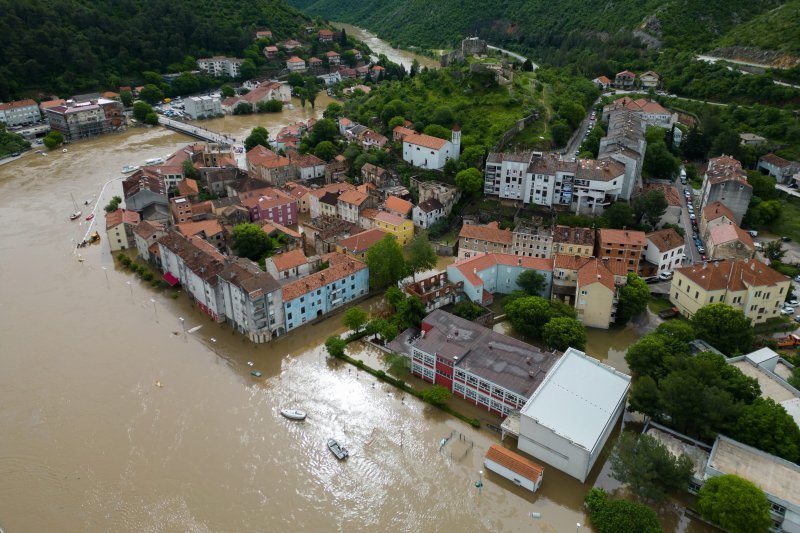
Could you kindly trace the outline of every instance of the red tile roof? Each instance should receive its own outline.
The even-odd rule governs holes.
[[[267,188],[259,189],[242,193],[239,196],[243,205],[251,209],[257,204],[262,209],[266,209],[297,201],[286,193],[274,188]]]
[[[193,196],[199,194],[199,188],[196,180],[189,178],[185,178],[177,183],[177,187],[179,192],[179,195],[184,196]]]
[[[414,208],[412,203],[392,195],[387,197],[384,203],[384,207],[388,210],[393,211],[399,213],[403,216],[407,216],[409,212]]]
[[[727,260],[717,261],[676,269],[676,273],[682,274],[705,290],[712,291],[725,289],[735,291],[742,291],[748,287],[763,286],[772,286],[782,282],[789,281],[788,277],[779,273],[757,259],[731,259]]]
[[[299,64],[300,63],[305,63],[304,60],[296,56],[293,56],[287,60],[287,63]]]
[[[336,243],[351,253],[355,254],[359,254],[367,250],[388,234],[388,233],[378,228],[373,228],[340,240]]]
[[[217,235],[224,230],[217,219],[209,219],[207,220],[177,224],[175,227],[180,233],[188,237],[204,233],[208,238]]]
[[[628,245],[639,245],[644,246],[646,243],[645,233],[641,231],[630,230],[608,229],[604,228],[599,230],[599,238],[602,244],[609,243]]]
[[[273,255],[270,259],[273,263],[278,271],[279,272],[293,268],[298,267],[307,263],[307,258],[301,249],[296,249],[280,254]]]
[[[588,262],[578,270],[578,286],[583,287],[590,285],[594,283],[599,283],[603,285],[613,292],[615,290],[614,275],[599,259],[591,258]]]
[[[595,79],[600,82],[607,85],[611,83],[611,80],[607,77],[603,75],[604,76],[600,76],[597,78]]]
[[[732,224],[721,224],[712,228],[709,235],[709,242],[715,245],[719,245],[738,240],[752,250],[756,249],[750,235],[734,223]]]
[[[403,139],[403,142],[435,150],[440,150],[449,141],[428,135],[414,133],[406,135]]]
[[[668,228],[646,234],[647,240],[651,243],[661,252],[675,249],[685,244],[685,240],[672,228]]]
[[[762,156],[759,160],[775,166],[779,168],[783,168],[791,165],[792,162],[783,158],[772,153],[769,153]]]
[[[122,223],[137,224],[140,222],[140,215],[136,212],[123,209],[119,209],[106,214],[106,230],[110,229]]]
[[[543,474],[543,467],[522,456],[508,450],[497,444],[492,444],[489,448],[486,454],[485,459],[493,462],[519,475],[524,478],[536,482],[542,478]]]
[[[277,231],[293,238],[299,239],[303,238],[301,234],[289,228],[279,224],[273,221],[263,221],[262,230],[269,235]]]
[[[595,230],[591,228],[573,227],[558,225],[554,227],[553,236],[553,243],[570,244],[585,246],[593,246],[595,241]]]
[[[542,271],[553,271],[554,259],[548,259],[517,256],[503,253],[487,253],[456,262],[452,266],[458,269],[473,286],[483,286],[483,280],[475,273],[488,269],[495,265],[515,266]]]
[[[0,111],[22,107],[31,106],[37,106],[36,102],[31,99],[23,99],[25,100],[14,101],[6,103],[0,103]]]
[[[554,259],[554,268],[560,269],[577,271],[579,269],[592,259],[591,257],[565,254],[555,254]]]
[[[351,190],[343,193],[338,197],[338,201],[353,205],[359,206],[367,200],[368,196],[365,194],[357,190]]]
[[[367,265],[361,261],[341,253],[332,253],[324,256],[322,261],[326,261],[330,264],[328,268],[315,273],[288,284],[283,287],[283,301],[288,302],[310,292],[321,288],[328,284],[332,283],[367,268]]]
[[[702,216],[707,222],[712,221],[724,216],[731,221],[737,220],[731,210],[720,201],[717,201],[710,204],[703,209]]]
[[[475,239],[495,243],[511,245],[513,240],[513,232],[510,230],[505,230],[499,229],[499,224],[496,222],[492,222],[484,226],[482,225],[464,224],[460,230],[459,237]]]
[[[747,182],[745,170],[743,170],[740,162],[734,158],[726,155],[723,155],[709,160],[706,172],[706,176],[711,184],[715,184],[730,181],[735,181],[749,188],[753,187]]]
[[[374,220],[383,222],[393,226],[398,227],[402,226],[407,219],[405,219],[387,212],[383,211],[374,216]]]

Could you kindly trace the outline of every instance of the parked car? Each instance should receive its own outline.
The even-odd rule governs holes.
[[[791,238],[787,236],[783,236],[779,239],[783,242],[790,242],[791,240]]]
[[[697,249],[700,254],[704,254],[705,252],[705,248],[701,245],[696,247],[698,248]]]
[[[664,281],[669,280],[673,277],[673,272],[668,270],[663,272],[662,272],[658,274],[659,279]]]
[[[696,215],[692,212],[691,211],[689,216],[692,221],[694,221],[696,219]]]
[[[800,283],[800,275],[796,275],[793,279],[795,280],[793,281]]]
[[[797,307],[800,303],[796,298],[793,298],[785,302],[785,306],[792,307]]]
[[[758,236],[758,231],[752,230],[747,230],[747,232],[750,236],[755,238],[756,237]]]
[[[794,313],[794,308],[790,307],[783,307],[781,310],[781,314],[784,315],[793,315]]]

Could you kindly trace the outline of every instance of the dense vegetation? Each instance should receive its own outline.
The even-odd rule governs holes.
[[[753,2],[745,0],[711,0],[704,2],[688,0],[620,0],[600,3],[577,0],[550,2],[543,0],[507,0],[499,4],[485,0],[457,0],[392,2],[385,0],[289,0],[292,4],[312,14],[365,26],[396,44],[429,48],[453,47],[465,35],[476,34],[496,44],[508,45],[535,55],[557,65],[576,62],[597,64],[610,60],[632,59],[642,52],[641,45],[637,45],[633,31],[642,28],[669,47],[703,50],[738,24],[751,19],[781,4],[780,0]]]
[[[217,54],[229,54],[242,57],[243,51],[253,43],[255,28],[269,28],[277,40],[299,35],[310,19],[280,0],[259,0],[244,3],[231,0],[156,0],[137,2],[132,0],[85,2],[74,0],[30,0],[24,1],[0,0],[0,33],[4,38],[0,53],[0,100],[20,95],[31,89],[52,91],[63,94],[113,87],[138,79],[143,71],[165,71],[169,65],[182,63],[187,56],[202,57]]]
[[[6,131],[5,123],[0,122],[0,158],[7,156],[7,155],[22,151],[30,147],[30,143],[17,134]]]
[[[800,56],[800,33],[798,29],[800,25],[800,0],[789,0],[778,8],[770,10],[746,22],[735,27],[715,43],[720,46],[753,46],[769,50]]]

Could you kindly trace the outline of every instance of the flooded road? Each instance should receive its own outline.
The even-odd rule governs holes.
[[[69,222],[71,196],[89,198],[125,164],[165,155],[192,140],[159,128],[146,128],[70,145],[68,153],[55,152],[47,157],[30,155],[0,168],[0,450],[0,527],[7,531],[368,531],[570,531],[587,520],[580,507],[582,496],[600,475],[598,467],[585,486],[549,467],[542,490],[533,496],[489,472],[480,493],[474,487],[485,451],[499,436],[487,430],[476,430],[337,361],[327,362],[321,342],[329,335],[343,331],[339,316],[302,328],[269,345],[253,345],[192,307],[185,296],[156,291],[115,266],[105,242],[79,251],[85,260],[79,263],[72,243],[86,232],[86,222]],[[261,115],[220,119],[233,136],[249,130],[255,120],[272,131],[292,117]],[[475,445],[456,457],[438,451],[438,442],[457,430]],[[349,460],[339,464],[324,445],[329,436],[338,438],[352,452]],[[300,424],[282,418],[278,411],[286,406],[308,410],[309,418]],[[668,530],[703,531],[670,514],[664,522]],[[367,360],[382,360],[374,348],[354,347],[350,355]],[[101,206],[122,189],[116,180],[99,200]],[[184,334],[178,317],[185,317],[187,330],[201,326],[195,333]],[[533,523],[529,512],[541,512],[542,519]],[[251,369],[263,372],[262,378],[252,378]]]
[[[403,65],[408,72],[415,58],[418,61],[421,67],[426,66],[429,68],[440,68],[439,60],[418,54],[405,50],[394,48],[387,42],[379,38],[374,34],[367,30],[359,27],[344,23],[336,22],[330,22],[336,28],[344,28],[348,35],[352,36],[362,41],[368,45],[377,59],[377,55],[384,54],[392,62]]]

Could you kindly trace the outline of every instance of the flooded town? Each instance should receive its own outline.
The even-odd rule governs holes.
[[[468,35],[451,49],[420,53],[399,49],[358,25],[309,21],[287,31],[256,30],[244,57],[190,57],[173,75],[146,71],[145,84],[62,98],[19,99],[1,105],[0,224],[0,531],[510,531],[737,531],[708,501],[739,482],[757,509],[741,531],[800,531],[800,452],[792,436],[800,436],[800,373],[796,366],[799,268],[783,256],[797,253],[790,237],[769,237],[768,216],[762,176],[779,175],[790,198],[799,181],[772,152],[749,163],[744,154],[702,153],[702,163],[679,158],[696,118],[653,98],[665,83],[653,70],[573,80],[577,109],[562,140],[548,112],[532,111],[531,102],[560,83],[525,56]],[[652,145],[664,145],[663,168],[652,166]],[[198,90],[174,94],[189,79]]]

